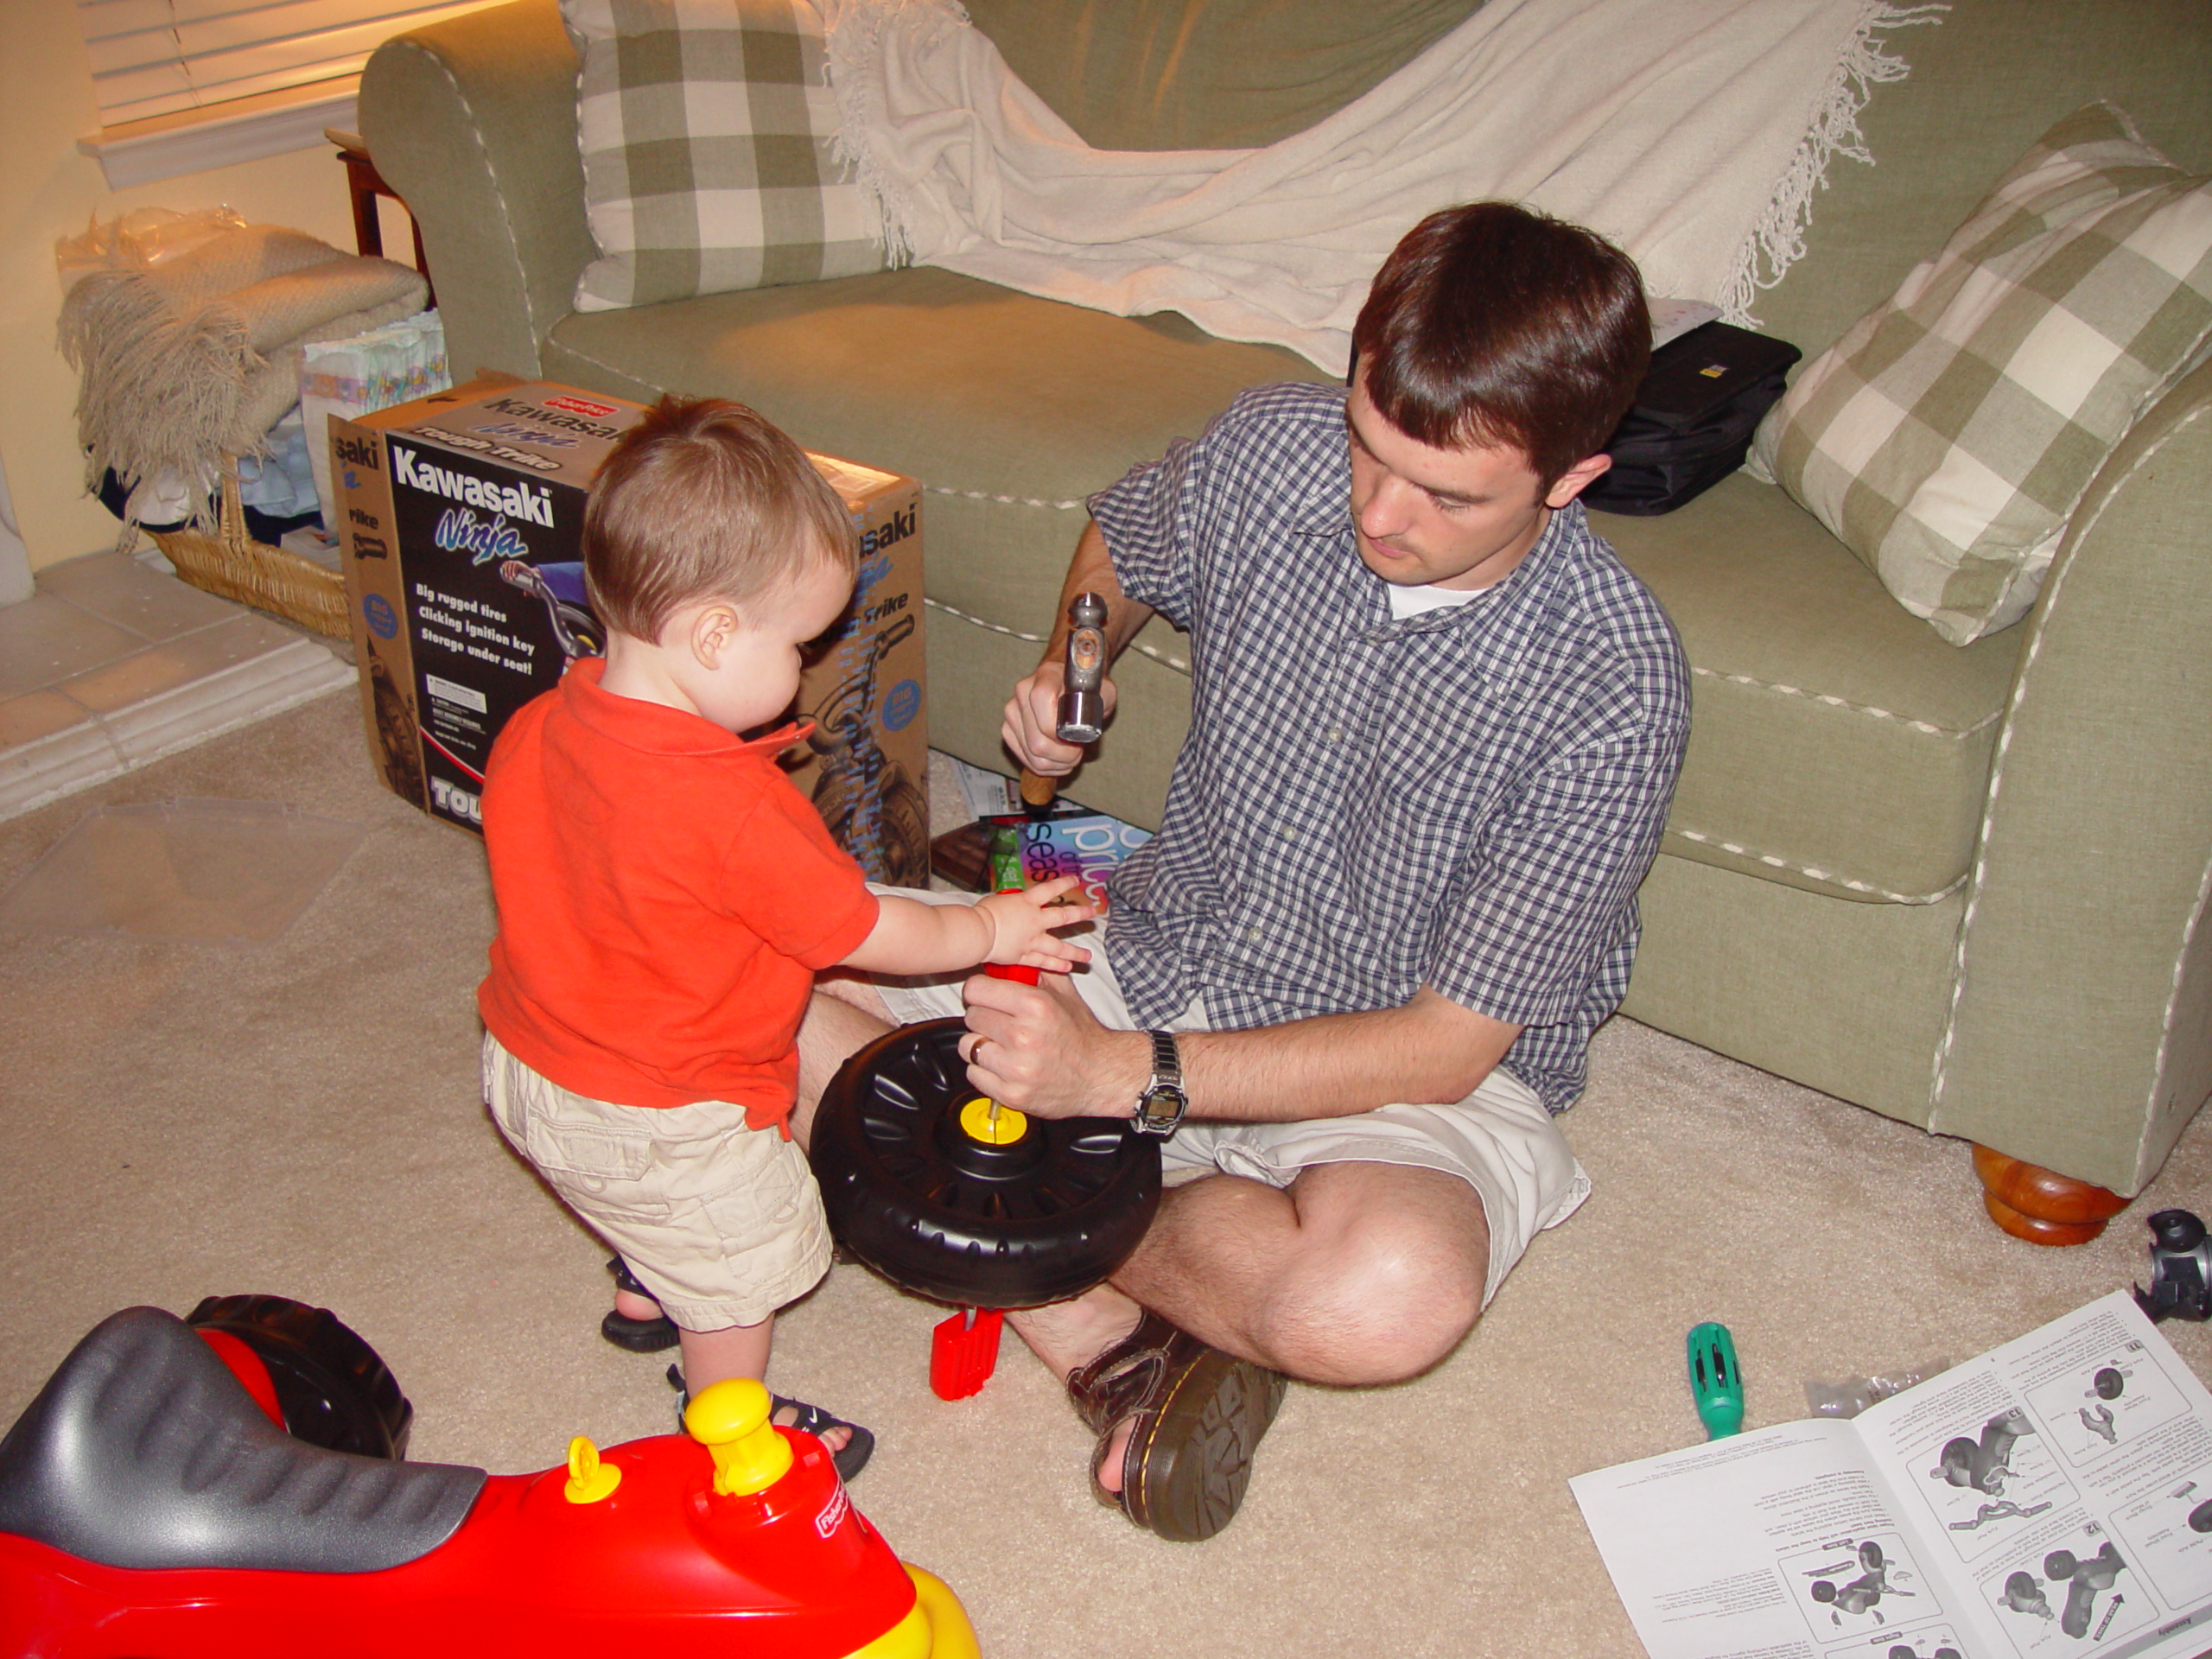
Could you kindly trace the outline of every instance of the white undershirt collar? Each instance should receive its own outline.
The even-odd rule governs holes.
[[[1502,583],[1475,589],[1453,589],[1434,585],[1404,586],[1388,583],[1388,597],[1394,620],[1401,620],[1444,608],[1479,600],[1495,593]]]

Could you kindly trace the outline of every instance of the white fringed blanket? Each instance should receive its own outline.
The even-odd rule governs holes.
[[[197,503],[195,522],[211,523],[223,457],[263,454],[267,429],[297,401],[306,344],[351,336],[421,310],[427,286],[420,274],[388,260],[351,256],[302,232],[276,226],[247,226],[226,232],[165,263],[99,268],[78,278],[64,296],[57,333],[65,359],[81,372],[77,416],[92,487],[111,467],[127,486],[148,479],[173,485]]]
[[[1411,64],[1318,125],[1262,149],[1154,152],[1094,150],[1020,81],[953,0],[826,0],[831,83],[841,107],[840,152],[879,207],[892,254],[1120,315],[1179,310],[1218,337],[1280,343],[1338,372],[1349,360],[1349,332],[1376,267],[1407,229],[1436,207],[1479,199],[1517,200],[1603,232],[1637,258],[1651,293],[1711,301],[1738,322],[1802,249],[1802,229],[1828,160],[1837,150],[1866,161],[1856,119],[1871,83],[1902,78],[1906,66],[1883,48],[1884,30],[1935,20],[1944,7],[1877,0],[1492,0]]]

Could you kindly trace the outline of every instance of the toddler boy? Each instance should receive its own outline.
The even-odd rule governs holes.
[[[1064,970],[1088,954],[1050,931],[1088,916],[1084,905],[1056,907],[1072,880],[954,907],[874,895],[777,762],[802,731],[782,719],[791,708],[806,648],[839,620],[855,585],[855,547],[846,507],[791,439],[749,410],[729,402],[668,398],[620,441],[596,477],[582,531],[587,587],[608,645],[513,716],[494,744],[482,804],[499,927],[480,989],[486,1101],[503,1134],[623,1262],[677,1329],[688,1387],[765,1373],[775,1310],[810,1290],[829,1268],[831,1246],[817,1187],[789,1124],[798,1077],[796,1037],[817,971],[840,964],[880,974],[936,976],[996,961]],[[849,1477],[866,1458],[870,1438],[813,1408],[782,1401],[776,1420],[818,1429]]]

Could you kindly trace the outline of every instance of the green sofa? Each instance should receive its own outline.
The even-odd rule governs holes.
[[[2055,1243],[2084,1236],[2152,1177],[2212,1086],[2212,365],[2152,408],[2094,485],[2029,620],[1961,650],[1942,641],[1781,491],[1738,475],[1670,517],[1597,520],[1674,615],[1696,672],[1694,738],[1663,850],[1643,889],[1644,943],[1625,1012],[1638,1020],[1896,1118],[1982,1144],[2000,1222]],[[491,367],[647,400],[669,389],[743,399],[815,448],[907,471],[925,482],[931,741],[976,762],[1004,765],[995,734],[1007,688],[1034,663],[1088,494],[1204,423],[1245,385],[1321,373],[1284,351],[1211,339],[1176,316],[1115,319],[923,267],[591,314],[570,308],[576,273],[593,256],[575,133],[575,60],[551,0],[520,0],[395,39],[367,67],[359,116],[378,167],[418,218],[457,372]],[[1910,77],[1874,90],[1862,123],[1876,165],[1835,160],[1800,259],[1758,308],[1765,328],[1815,354],[1893,288],[2053,120],[2105,96],[2191,171],[2212,168],[2212,10],[2195,0],[1956,0],[1940,24],[1894,32]],[[969,0],[969,11],[1021,75],[1093,143],[1122,149],[1254,144],[1294,132],[1377,80],[1468,13],[1466,0]],[[1141,823],[1154,821],[1189,706],[1181,637],[1155,622],[1123,664],[1122,715],[1074,785],[1078,798]]]

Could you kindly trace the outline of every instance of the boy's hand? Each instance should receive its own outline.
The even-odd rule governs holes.
[[[1062,974],[1089,959],[1089,950],[1058,937],[1053,931],[1090,919],[1096,908],[1086,896],[1071,897],[1081,885],[1080,877],[1064,876],[1024,890],[995,893],[982,899],[976,907],[991,924],[995,935],[984,961],[998,963],[1019,963]]]

